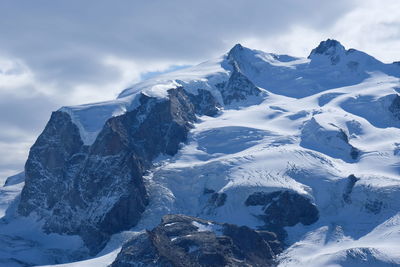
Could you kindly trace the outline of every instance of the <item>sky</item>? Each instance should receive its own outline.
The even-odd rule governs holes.
[[[306,57],[319,42],[328,38],[338,39],[345,47],[361,50],[387,63],[400,60],[400,0],[337,0],[333,1],[311,0],[204,0],[200,1],[184,0],[121,0],[117,1],[95,0],[34,0],[0,0],[0,115],[0,179],[22,171],[30,148],[50,117],[51,112],[63,106],[80,104],[113,99],[123,89],[141,80],[156,74],[199,63],[226,53],[236,43],[263,51]]]

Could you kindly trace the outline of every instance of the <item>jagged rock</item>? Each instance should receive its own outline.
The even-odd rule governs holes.
[[[254,85],[246,76],[242,74],[236,65],[234,65],[234,69],[228,81],[220,90],[225,105],[229,105],[235,102],[239,102],[246,99],[250,96],[257,96],[261,94],[261,90]]]
[[[219,207],[224,205],[227,198],[227,197],[226,193],[213,193],[210,198],[208,203],[216,207]]]
[[[276,253],[281,252],[281,247],[274,234],[265,231],[259,232],[244,226],[240,227],[232,224],[222,224],[183,215],[166,215],[158,226],[152,230],[141,234],[126,243],[111,266],[115,267],[142,266],[238,266],[275,266],[274,260]]]
[[[259,216],[265,223],[265,228],[270,229],[277,233],[282,240],[285,236],[285,232],[283,228],[289,226],[293,226],[299,223],[306,225],[314,224],[319,218],[319,212],[315,204],[312,203],[310,199],[295,192],[287,190],[282,190],[270,193],[262,192],[256,192],[250,195],[245,201],[245,205],[250,206],[263,206],[262,211],[263,209],[264,214]]]
[[[67,187],[66,183],[62,182],[69,174],[65,173],[65,169],[71,169],[75,170],[79,167],[74,164],[80,155],[84,155],[84,150],[83,143],[80,137],[79,131],[75,124],[73,124],[69,115],[63,112],[58,111],[52,113],[50,120],[42,133],[38,138],[30,150],[29,156],[25,166],[25,185],[21,194],[21,199],[18,210],[20,214],[27,216],[36,208],[51,209],[54,205],[56,200],[61,193],[66,191]]]
[[[172,155],[176,154],[182,142],[186,141],[189,130],[197,119],[196,115],[216,116],[221,106],[208,90],[198,89],[196,95],[186,92],[182,86],[168,91],[168,98],[158,98],[140,94],[136,108],[121,115],[109,118],[91,145],[86,145],[82,140],[79,129],[72,120],[70,114],[61,110],[53,113],[45,129],[31,149],[25,168],[26,176],[26,184],[22,192],[18,211],[20,215],[27,216],[33,212],[43,219],[45,232],[80,235],[93,254],[104,246],[110,235],[133,226],[137,223],[148,202],[148,198],[143,181],[143,173],[151,167],[153,159],[161,154]],[[227,103],[243,100],[248,95],[258,94],[259,89],[240,73],[232,73],[230,80],[221,91]],[[220,195],[214,201],[214,206],[222,206],[227,196]]]
[[[228,53],[228,56],[226,56],[230,59],[235,59],[236,56],[244,50],[243,46],[242,45],[238,43],[239,44],[235,44]]]
[[[189,131],[196,118],[195,113],[211,114],[216,101],[210,101],[210,96],[203,92],[196,96],[190,96],[181,88],[169,90],[169,99],[161,100],[141,95],[139,108],[108,120],[93,144],[89,147],[84,145],[80,137],[78,129],[71,120],[68,114],[60,111],[53,114],[46,128],[32,148],[26,166],[26,185],[23,190],[18,210],[20,214],[26,216],[33,212],[45,219],[44,229],[48,232],[79,234],[93,253],[97,252],[105,243],[110,235],[135,225],[148,202],[148,198],[143,182],[142,175],[151,166],[152,160],[160,154],[174,155],[178,150],[181,142],[185,142]]]
[[[331,55],[335,55],[338,51],[342,51],[345,50],[345,49],[341,43],[336,40],[332,39],[328,39],[324,41],[321,41],[319,45],[315,48],[312,50],[310,55],[316,54]]]
[[[317,47],[313,49],[308,57],[308,58],[318,62],[319,63],[321,63],[321,59],[317,59],[320,57],[327,57],[329,60],[329,64],[333,66],[338,64],[341,60],[341,56],[342,57],[351,50],[346,50],[344,46],[339,42],[335,40],[329,39],[325,40],[327,41],[322,41]],[[348,67],[354,69],[354,63],[353,63]],[[314,63],[316,62],[311,62]]]
[[[343,195],[343,199],[345,203],[350,204],[352,203],[351,198],[351,193],[356,183],[359,179],[352,174],[350,175],[349,175],[347,179],[348,179]]]
[[[188,95],[190,99],[196,110],[197,114],[202,115],[213,116],[217,115],[220,109],[222,108],[220,104],[212,95],[209,91],[203,89],[199,89],[197,90],[198,94],[197,95],[189,94]]]
[[[247,77],[243,74],[240,68],[241,58],[244,48],[240,44],[236,44],[229,52],[227,56],[228,61],[232,70],[231,76],[230,76],[228,82],[218,85],[225,105],[229,105],[235,102],[239,102],[246,99],[250,96],[256,97],[260,95],[262,91]]]
[[[398,95],[396,95],[393,100],[388,109],[392,113],[395,118],[400,120],[400,96]]]

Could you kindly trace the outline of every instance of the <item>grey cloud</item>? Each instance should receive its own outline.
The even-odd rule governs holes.
[[[0,5],[0,29],[2,33],[0,49],[15,56],[22,57],[41,79],[72,84],[77,83],[102,83],[106,80],[117,78],[117,73],[110,67],[103,66],[101,62],[102,56],[110,54],[138,61],[180,61],[192,62],[208,58],[212,55],[224,51],[241,39],[250,37],[271,35],[285,30],[294,23],[301,25],[313,25],[318,28],[327,26],[352,7],[348,1],[342,0],[331,2],[313,0],[303,1],[290,0],[276,1],[250,1],[244,0],[226,1],[186,1],[182,0],[170,1],[155,0],[151,1],[76,1],[59,1],[40,0],[22,2],[2,1]]]
[[[83,84],[99,89],[98,94],[104,93],[105,83],[108,87],[119,82],[122,76],[121,70],[112,65],[103,65],[105,57],[110,56],[134,62],[141,70],[149,70],[148,65],[155,66],[159,63],[174,65],[193,64],[219,55],[225,52],[236,43],[251,38],[266,40],[290,31],[295,26],[310,28],[323,32],[353,9],[357,0],[322,1],[318,0],[283,0],[279,1],[263,0],[209,0],[199,1],[177,0],[168,1],[162,0],[135,1],[127,0],[112,1],[102,0],[79,0],[59,1],[45,0],[25,1],[4,0],[0,2],[0,57],[21,59],[32,72],[35,80],[24,88],[15,88],[13,92],[0,92],[0,126],[2,130],[0,137],[0,174],[21,169],[27,152],[27,143],[32,142],[42,129],[49,117],[51,111],[62,105],[71,104],[68,97],[77,91],[76,86]],[[40,91],[49,93],[45,95],[26,94],[23,92],[38,91],[38,86],[43,86]],[[149,77],[155,73],[147,73],[141,77]],[[15,153],[11,163],[7,157]],[[8,86],[0,83],[0,89]]]
[[[44,95],[26,95],[22,97],[9,92],[0,92],[0,124],[0,180],[18,172],[22,170],[26,159],[29,148],[33,143],[35,139],[41,132],[50,116],[51,112],[56,109],[59,104],[54,102]]]
[[[8,93],[0,93],[0,115],[0,125],[3,130],[1,134],[0,135],[0,140],[5,137],[6,132],[4,130],[10,127],[19,129],[24,132],[35,132],[37,133],[42,130],[44,125],[47,122],[42,119],[45,118],[49,118],[52,111],[58,108],[59,103],[54,103],[47,97],[43,95],[37,95],[24,98]]]

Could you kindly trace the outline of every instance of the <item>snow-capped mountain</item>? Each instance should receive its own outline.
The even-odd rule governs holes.
[[[238,44],[222,57],[191,67],[151,78],[122,91],[116,100],[106,102],[62,108],[53,113],[46,127],[31,149],[23,173],[9,178],[0,191],[0,205],[3,217],[0,226],[0,265],[10,266],[55,264],[77,261],[74,266],[197,266],[360,266],[400,266],[400,212],[399,143],[400,129],[400,65],[383,63],[369,55],[354,49],[347,49],[334,39],[321,42],[306,59],[274,54],[246,48]]]

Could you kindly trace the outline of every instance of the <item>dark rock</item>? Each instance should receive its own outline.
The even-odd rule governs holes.
[[[108,120],[91,147],[83,146],[78,129],[72,122],[68,114],[60,111],[54,113],[46,128],[32,148],[26,166],[26,185],[23,190],[18,210],[20,214],[26,216],[34,211],[45,220],[44,229],[48,232],[79,234],[94,254],[102,248],[110,235],[133,226],[137,223],[148,202],[142,176],[145,171],[151,167],[152,160],[160,154],[174,155],[178,151],[181,142],[185,142],[189,131],[196,118],[196,108],[182,88],[170,90],[168,100],[161,100],[141,95],[140,106],[134,110]]]
[[[334,56],[338,51],[342,50],[346,50],[345,49],[341,43],[336,40],[332,39],[328,39],[325,41],[321,41],[319,45],[311,51],[309,58],[310,58],[311,55],[316,54]]]
[[[237,44],[228,52],[228,56],[226,56],[230,59],[235,59],[239,53],[240,54],[244,49],[244,47],[240,44],[239,43]]]
[[[244,100],[251,96],[258,96],[261,94],[261,90],[257,87],[244,75],[240,71],[235,62],[234,61],[234,65],[232,73],[228,81],[220,90],[223,100],[225,105],[229,105],[235,102],[239,102]]]
[[[396,96],[389,107],[389,111],[392,113],[395,118],[400,119],[400,96],[398,95],[396,95]]]
[[[244,226],[240,226],[229,224],[224,224],[223,230],[223,234],[231,238],[234,244],[238,247],[242,254],[250,255],[246,257],[252,258],[252,261],[258,266],[262,266],[265,262],[265,258],[268,254],[268,259],[272,259],[276,252],[280,251],[279,248],[275,250],[271,248],[270,243],[274,243],[274,247],[276,248],[276,244],[280,244],[275,235],[275,239],[271,240],[266,240],[260,233],[253,230],[248,227]],[[265,245],[267,242],[268,246]],[[265,235],[265,233],[262,234]]]
[[[383,206],[383,202],[379,200],[375,199],[377,200],[369,200],[365,203],[365,207],[367,211],[371,213],[376,214],[380,213],[381,210]]]
[[[210,92],[210,91],[202,89],[197,89],[198,95],[188,94],[190,100],[194,106],[197,114],[202,115],[212,116],[216,116],[221,108],[222,108],[218,101],[214,98]]]
[[[257,233],[269,244],[275,255],[279,254],[283,251],[283,247],[281,242],[279,240],[277,234],[274,233],[274,232],[258,230]]]
[[[53,208],[61,193],[66,191],[67,187],[66,183],[62,182],[66,178],[65,169],[69,167],[72,156],[77,154],[82,151],[83,143],[80,137],[79,131],[75,124],[73,124],[68,114],[58,111],[52,113],[51,117],[43,132],[38,138],[30,150],[29,156],[25,166],[25,185],[21,194],[21,199],[18,210],[21,215],[27,216],[34,210],[39,207],[47,210]],[[76,167],[73,163],[71,167]]]
[[[54,112],[46,127],[31,149],[25,166],[26,182],[22,192],[18,210],[20,215],[27,216],[34,212],[44,223],[44,230],[49,233],[80,235],[93,254],[97,253],[106,243],[110,235],[135,226],[149,201],[143,180],[143,174],[152,167],[152,161],[161,154],[172,155],[176,154],[182,143],[186,141],[188,133],[196,119],[196,115],[216,116],[221,106],[209,91],[200,89],[196,95],[187,93],[183,87],[168,90],[168,99],[158,99],[141,94],[137,108],[122,115],[108,119],[92,145],[84,145],[79,130],[68,113],[61,111]],[[241,73],[234,71],[226,84],[220,89],[225,103],[244,100],[247,96],[258,95],[260,91]],[[214,201],[216,207],[224,204],[226,195],[218,195]]]
[[[361,151],[356,148],[352,146],[351,145],[350,157],[354,160],[358,159],[360,155]]]
[[[323,56],[327,57],[330,61],[331,66],[332,65],[338,65],[341,60],[341,54],[343,54],[347,55],[347,54],[352,52],[353,51],[350,52],[344,48],[344,46],[339,42],[335,40],[329,39],[325,40],[327,41],[322,41],[317,47],[313,49],[308,57],[308,58],[313,60],[314,59],[318,56]],[[354,68],[354,65],[351,65],[350,68]]]
[[[226,193],[213,193],[210,198],[208,203],[216,207],[219,207],[224,205],[227,198],[227,197]]]
[[[138,266],[142,265],[149,266],[263,266],[275,266],[274,262],[276,251],[282,251],[273,233],[266,234],[265,231],[261,233],[244,226],[240,227],[232,224],[222,224],[197,218],[181,215],[166,215],[158,226],[152,230],[142,234],[126,243],[117,257],[112,266]],[[274,245],[275,250],[271,248],[270,243]],[[263,236],[269,235],[269,239]]]
[[[352,174],[350,175],[349,175],[347,179],[348,179],[343,195],[343,199],[345,203],[350,204],[352,203],[351,198],[351,193],[356,183],[359,179]]]
[[[285,237],[284,227],[291,226],[301,223],[304,225],[309,225],[315,223],[319,218],[319,213],[317,207],[312,203],[310,199],[295,192],[287,190],[283,190],[281,191],[276,191],[271,193],[261,192],[256,192],[252,194],[246,199],[245,204],[248,206],[263,206],[264,214],[259,216],[265,223],[265,228],[270,229],[277,233],[280,239]]]
[[[203,193],[204,194],[211,194],[215,192],[215,190],[206,188],[204,188]]]
[[[338,135],[337,136],[341,139],[346,143],[347,143],[350,149],[350,157],[354,160],[358,159],[358,158],[360,154],[361,153],[359,149],[356,148],[349,143],[349,139],[347,135],[343,130],[344,129],[339,129]]]

